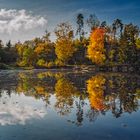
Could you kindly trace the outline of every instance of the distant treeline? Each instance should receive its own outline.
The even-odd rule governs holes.
[[[140,40],[139,36],[140,30],[138,26],[131,23],[127,24],[123,24],[123,22],[119,19],[114,20],[114,22],[110,25],[107,24],[106,21],[100,22],[98,18],[94,15],[90,15],[86,20],[83,15],[81,13],[77,15],[76,21],[77,27],[76,31],[74,31],[71,24],[67,22],[60,23],[55,29],[54,32],[56,36],[56,42],[52,42],[50,39],[51,32],[46,31],[45,35],[40,38],[36,38],[32,40],[25,41],[24,43],[18,42],[14,44],[11,44],[11,41],[7,42],[5,47],[0,39],[0,63],[2,69],[2,65],[13,65],[19,67],[24,67],[45,68],[58,67],[72,65],[100,65],[98,66],[105,65],[130,65],[130,66],[135,65],[140,66]],[[89,33],[86,32],[85,28],[88,24],[89,29]],[[90,33],[90,36],[87,35]]]

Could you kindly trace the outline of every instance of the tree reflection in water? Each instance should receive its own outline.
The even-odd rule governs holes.
[[[89,94],[89,100],[91,107],[99,111],[103,111],[106,110],[107,106],[106,108],[104,97],[105,84],[106,80],[102,75],[97,75],[95,76],[94,76],[90,79],[87,81],[87,91]]]
[[[0,96],[3,97],[3,91],[7,91],[9,98],[12,90],[17,94],[23,94],[26,96],[33,96],[36,100],[41,99],[46,103],[46,109],[49,105],[56,111],[58,115],[63,116],[68,116],[74,114],[76,120],[68,120],[68,122],[75,124],[78,126],[82,125],[87,118],[90,121],[94,121],[101,115],[106,115],[106,113],[111,112],[116,118],[120,117],[124,113],[131,113],[138,110],[138,100],[140,97],[140,93],[139,76],[132,76],[120,74],[98,74],[91,76],[89,74],[85,74],[78,76],[78,74],[71,73],[53,72],[31,72],[27,73],[23,72],[19,72],[13,85],[8,85],[8,81],[0,87]],[[56,100],[51,100],[52,95]],[[74,80],[72,79],[77,78]]]
[[[76,89],[70,81],[64,78],[59,78],[61,79],[58,79],[55,85],[55,90],[56,100],[57,98],[56,102],[55,107],[57,111],[60,115],[66,115],[70,113],[71,111],[71,109],[73,105],[74,96],[72,95],[75,94],[77,92]]]
[[[136,87],[138,86],[137,79],[135,82],[134,79],[132,77],[128,77],[120,75],[110,75],[110,76],[101,74],[103,75],[97,75],[88,80],[87,85],[87,90],[89,94],[89,100],[92,108],[101,112],[104,111],[104,112],[111,111],[112,111],[112,114],[117,118],[121,116],[121,114],[126,112],[128,113],[132,113],[132,112],[137,110],[138,108],[138,100],[136,92]],[[132,83],[130,82],[133,81]]]

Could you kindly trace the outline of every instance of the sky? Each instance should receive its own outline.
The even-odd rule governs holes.
[[[76,15],[79,13],[83,13],[85,17],[85,19],[91,14],[96,14],[97,17],[102,21],[107,21],[108,25],[112,23],[114,19],[118,19],[116,18],[122,19],[123,23],[129,23],[131,22],[139,26],[140,26],[140,0],[0,0],[0,39],[4,41],[5,42],[9,40],[14,41],[12,42],[18,41],[22,41],[32,39],[35,37],[40,37],[44,34],[46,29],[51,32],[53,32],[58,23],[69,21],[72,24],[75,29],[76,25]],[[54,39],[55,37],[54,33],[52,33],[51,38]]]

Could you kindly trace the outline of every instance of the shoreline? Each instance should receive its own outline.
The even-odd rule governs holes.
[[[59,71],[66,71],[68,70],[73,71],[88,72],[117,72],[126,73],[124,72],[129,73],[136,73],[140,74],[140,66],[138,65],[132,65],[134,66],[126,65],[106,65],[102,66],[88,65],[79,65],[63,66],[47,68],[41,67],[37,68],[31,67],[18,67],[7,65],[8,66],[4,68],[0,68],[0,71],[9,70],[44,70]]]

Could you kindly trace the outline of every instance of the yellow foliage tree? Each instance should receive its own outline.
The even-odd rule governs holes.
[[[24,44],[18,43],[14,46],[16,46],[16,49],[18,54],[18,58],[17,65],[20,66],[33,66],[35,62],[36,58],[36,54],[34,52],[34,48],[32,44],[34,42],[30,41],[25,41],[27,42],[22,43]]]
[[[55,48],[55,52],[57,56],[58,60],[62,61],[63,63],[67,63],[67,61],[68,61],[71,56],[72,58],[73,53],[76,51],[74,46],[73,43],[73,31],[71,25],[70,25],[67,23],[60,23],[62,24],[58,25],[55,31],[55,33],[57,37]]]
[[[48,44],[44,43],[38,43],[36,48],[35,48],[34,52],[38,54],[42,53],[46,52],[44,53],[49,53],[51,50],[50,46]]]
[[[97,28],[94,30],[93,31],[90,36],[90,43],[88,47],[87,54],[88,54],[88,58],[92,60],[92,62],[98,64],[102,65],[104,62],[106,58],[105,55],[104,41],[105,39],[105,29],[103,28]]]

